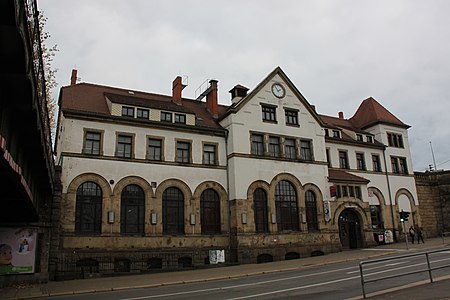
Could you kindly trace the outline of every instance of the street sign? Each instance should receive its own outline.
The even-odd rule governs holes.
[[[330,201],[324,201],[324,217],[326,222],[329,222],[331,219],[331,208]]]

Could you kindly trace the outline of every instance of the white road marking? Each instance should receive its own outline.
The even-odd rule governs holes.
[[[256,294],[252,295],[227,299],[229,300],[233,300],[246,299],[258,297],[263,296],[280,293],[303,289],[320,286],[330,284],[346,281],[360,278],[360,276],[353,276],[355,277],[344,278],[320,283],[312,284],[304,286],[297,287],[286,289],[273,291],[265,293]]]
[[[405,261],[403,262],[394,263],[382,265],[370,268],[364,268],[364,271],[376,270],[377,269],[384,268],[392,266],[394,266],[407,263],[410,261]],[[360,270],[355,271],[347,272],[346,274],[360,273]]]
[[[185,291],[175,293],[161,294],[157,295],[128,298],[123,298],[120,300],[137,300],[159,298],[183,295],[215,291],[226,290],[237,288],[270,283],[290,280],[326,274],[328,273],[339,272],[351,269],[358,268],[356,266],[315,273],[296,276],[290,277],[245,284],[235,285],[223,287]],[[339,279],[313,284],[286,289],[272,291],[270,292],[251,295],[228,299],[231,300],[247,299],[280,293],[326,285],[360,278],[360,275],[351,277]],[[385,270],[367,274],[364,276],[371,276],[383,273],[395,271],[401,269],[413,267],[427,263],[422,263]],[[432,263],[450,260],[449,258],[439,260],[431,261],[429,262]],[[406,262],[390,264],[392,265],[396,265],[408,262],[407,260]],[[377,269],[384,266],[378,266],[371,269]],[[360,270],[352,272],[347,272],[347,274],[357,272]]]
[[[263,281],[252,283],[235,285],[208,289],[204,289],[188,291],[178,292],[179,293],[162,294],[149,296],[145,296],[129,298],[123,298],[120,300],[135,300],[148,299],[162,297],[167,297],[179,295],[208,292],[212,291],[225,290],[236,288],[258,285],[283,281],[291,280],[308,277],[322,275],[335,272],[341,272],[346,270],[358,268],[355,266],[350,267],[314,273],[283,278]]]

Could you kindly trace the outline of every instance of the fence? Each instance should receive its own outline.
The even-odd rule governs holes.
[[[209,265],[208,251],[185,251],[183,252],[155,252],[135,253],[131,252],[115,253],[102,253],[98,252],[65,254],[60,255],[56,279],[59,280],[64,280],[129,274],[146,273],[154,273],[158,272],[179,270],[197,268],[203,266]]]
[[[360,262],[359,266],[360,270],[361,283],[363,295],[364,300],[366,297],[365,284],[377,281],[390,279],[393,278],[397,278],[403,276],[415,274],[419,273],[428,272],[429,276],[430,282],[433,282],[432,271],[444,268],[450,267],[450,264],[436,267],[431,267],[429,258],[429,254],[437,253],[441,252],[450,251],[450,247],[449,249],[443,249],[431,251],[412,254],[397,256],[393,257]],[[364,277],[364,266],[377,263],[387,261],[391,261],[411,257],[423,256],[423,254],[426,258],[426,263],[427,267],[424,269],[416,270],[393,275],[366,280]]]

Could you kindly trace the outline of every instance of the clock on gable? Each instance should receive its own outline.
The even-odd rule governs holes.
[[[279,83],[274,83],[272,86],[272,93],[278,98],[283,98],[285,95],[285,90],[283,86]]]

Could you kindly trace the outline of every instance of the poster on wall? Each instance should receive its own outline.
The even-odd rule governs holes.
[[[17,274],[34,273],[35,263],[35,253],[37,241],[37,230],[34,228],[0,228],[0,275]]]
[[[209,258],[210,264],[214,264],[223,263],[225,262],[225,251],[223,250],[209,250]]]

